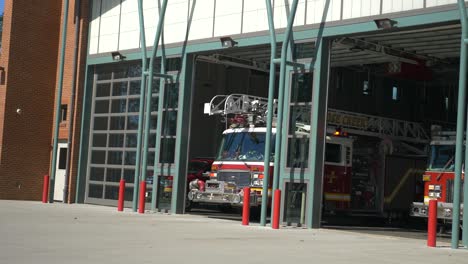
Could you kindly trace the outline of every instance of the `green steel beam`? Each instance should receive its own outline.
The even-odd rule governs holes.
[[[301,63],[298,63],[293,61],[287,60],[286,63],[287,66],[290,66],[302,69],[306,68],[305,67],[305,65]],[[282,60],[280,59],[275,59],[274,58],[273,63],[278,64],[280,64]]]
[[[50,172],[49,191],[49,202],[53,204],[54,198],[54,193],[56,170],[57,155],[59,132],[60,127],[59,127],[61,115],[61,106],[63,86],[64,68],[65,56],[66,42],[68,22],[69,6],[69,0],[65,0],[64,5],[64,10],[62,26],[61,47],[59,71],[58,89],[56,97],[55,108],[55,116],[54,135],[53,142],[52,159]]]
[[[184,42],[181,53],[181,68],[179,73],[175,82],[179,87],[179,100],[178,109],[175,154],[175,169],[176,177],[173,178],[173,188],[171,204],[171,212],[176,214],[184,213],[186,203],[182,203],[187,199],[186,193],[187,167],[188,160],[189,132],[190,128],[189,123],[185,121],[190,119],[190,110],[186,110],[186,106],[190,106],[191,90],[195,76],[195,69],[196,57],[187,55],[186,50],[196,4],[197,0],[193,0],[188,20]]]
[[[179,98],[177,122],[177,136],[175,150],[176,148],[175,169],[175,177],[173,177],[173,186],[171,204],[171,213],[177,214],[184,213],[185,207],[184,199],[187,199],[186,184],[187,175],[186,168],[188,158],[189,122],[185,122],[190,119],[190,109],[189,111],[192,83],[193,78],[188,78],[194,75],[193,69],[195,62],[194,58],[184,53],[182,59],[182,67],[177,82],[179,86]]]
[[[468,18],[465,6],[465,1],[461,0],[458,0],[458,4],[460,12],[461,32],[460,68],[459,73],[459,101],[458,110],[457,123],[457,132],[456,161],[455,166],[457,167],[454,184],[453,214],[452,229],[452,239],[451,244],[452,248],[458,248],[460,211],[461,174],[462,173],[461,168],[461,158],[460,156],[457,164],[457,155],[463,155],[463,146],[464,138],[466,134],[458,130],[460,124],[460,130],[462,125],[460,123],[464,122],[466,115],[461,116],[462,111],[464,113],[466,104],[467,66],[468,60],[468,44],[466,41],[468,38]],[[464,246],[468,248],[468,215],[466,212],[466,206],[463,215],[462,241]],[[465,177],[464,192],[464,204],[467,200],[468,194],[468,185]],[[468,162],[468,151],[465,151],[465,172]],[[468,131],[468,120],[466,126],[466,131]]]
[[[148,154],[148,149],[150,134],[151,106],[152,108],[152,88],[154,76],[154,63],[156,56],[163,29],[168,0],[164,0],[160,9],[158,25],[155,36],[149,64],[148,77],[148,83],[146,89],[146,106],[144,120],[144,142],[143,146],[142,171],[141,181],[146,181]],[[158,138],[161,134],[162,110],[162,106],[164,97],[164,85],[161,85],[159,92],[159,98],[156,138]],[[160,148],[159,144],[159,140],[156,140],[155,155],[154,172],[156,172],[157,164],[159,163],[156,163]],[[161,74],[165,74],[165,55],[161,60]],[[153,174],[153,188],[157,183],[157,175]],[[164,48],[162,49],[164,56]]]
[[[284,103],[286,69],[287,53],[292,33],[293,22],[294,22],[298,4],[298,0],[294,0],[292,3],[291,10],[288,17],[287,27],[285,33],[285,38],[283,42],[281,53],[281,57],[279,83],[278,110],[276,132],[275,147],[274,171],[272,191],[272,200],[274,201],[275,197],[274,190],[279,189],[280,175],[281,168],[280,167],[281,162],[282,144],[282,134],[278,131],[282,131],[283,123],[284,110],[283,110],[285,102]],[[273,210],[271,210],[272,216],[273,219]]]
[[[307,219],[307,224],[308,228],[320,228],[320,223],[321,205],[323,182],[323,166],[326,130],[326,116],[327,102],[328,78],[330,51],[331,46],[330,41],[322,39],[320,42],[316,42],[316,49],[317,51],[313,66],[313,76],[312,113],[310,137],[310,148],[309,153],[310,167],[310,186],[308,192],[308,200],[310,203]]]
[[[140,177],[141,163],[142,141],[143,122],[142,118],[144,113],[145,92],[147,71],[147,58],[146,41],[144,21],[143,6],[143,0],[138,0],[139,27],[140,32],[140,36],[141,48],[140,57],[142,61],[142,70],[140,90],[139,107],[139,117],[137,137],[136,163],[135,166],[134,182],[133,197],[132,208],[133,212],[136,212],[138,207],[139,179]]]
[[[268,190],[270,179],[270,167],[272,127],[273,119],[273,107],[275,82],[276,68],[275,64],[272,62],[275,60],[277,45],[273,14],[272,8],[270,0],[265,0],[266,2],[270,36],[270,40],[271,52],[270,59],[269,86],[268,94],[267,117],[267,123],[265,143],[264,164],[264,177],[262,195],[260,223],[261,226],[265,226],[266,222],[269,193]]]
[[[463,41],[466,37],[466,11],[464,1],[459,0],[460,20],[462,25],[462,33],[461,42],[460,61],[459,80],[458,99],[457,122],[456,149],[455,156],[455,173],[454,186],[453,209],[452,227],[451,248],[454,249],[458,248],[459,240],[460,210],[461,181],[462,167],[462,162],[464,135],[464,129],[463,125],[465,121],[466,99],[466,59],[467,53],[466,46]]]
[[[162,124],[164,113],[163,115],[165,91],[167,80],[162,78],[160,81],[158,101],[157,120],[155,140],[155,150],[153,170],[152,200],[151,207],[151,211],[156,211],[157,199],[157,186],[158,178],[162,173],[162,165],[160,170],[158,170],[160,155],[161,141],[163,136],[162,133]],[[165,74],[166,72],[166,56],[163,47],[162,49],[161,66],[160,73]],[[161,45],[164,45],[163,40]],[[172,75],[171,78],[172,81]]]
[[[312,115],[310,128],[309,161],[310,159],[309,174],[310,185],[307,191],[309,204],[306,218],[308,228],[320,228],[323,191],[323,178],[324,158],[326,134],[327,103],[329,75],[331,44],[330,40],[324,40],[325,24],[331,0],[327,0],[324,7],[320,27],[316,35],[315,48],[315,54],[309,67],[309,71],[313,72],[312,101],[312,105],[311,109]]]
[[[93,88],[91,76],[93,66],[87,65],[85,73],[85,78],[83,100],[82,105],[80,139],[79,155],[78,166],[78,170],[76,183],[75,198],[75,203],[84,203],[84,191],[86,187],[86,178],[81,175],[86,175],[87,167],[87,161],[89,145],[89,138],[90,124],[91,108]]]

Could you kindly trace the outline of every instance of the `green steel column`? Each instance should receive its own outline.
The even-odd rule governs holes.
[[[171,204],[171,213],[179,214],[184,213],[185,207],[185,200],[188,199],[186,193],[187,179],[186,175],[187,175],[188,148],[189,122],[185,121],[190,119],[190,111],[185,110],[190,108],[191,88],[193,83],[196,59],[195,56],[191,56],[187,54],[187,44],[197,0],[193,0],[191,4],[191,9],[189,15],[184,41],[181,52],[181,69],[175,81],[179,88],[177,124],[175,154],[175,173],[173,181],[173,188]]]
[[[266,220],[268,201],[268,190],[270,178],[270,173],[269,169],[270,165],[271,149],[271,137],[272,133],[273,113],[273,105],[274,97],[275,79],[276,67],[274,61],[276,54],[276,36],[274,24],[272,8],[270,0],[265,0],[267,9],[270,36],[271,50],[270,62],[269,85],[268,95],[267,118],[267,126],[265,143],[264,164],[264,173],[263,190],[261,210],[260,226],[266,226]]]
[[[137,142],[136,159],[134,181],[133,199],[132,208],[133,212],[137,212],[138,204],[139,182],[141,164],[142,140],[143,124],[143,120],[145,96],[145,88],[147,72],[147,60],[146,41],[144,21],[143,8],[143,0],[138,0],[139,27],[140,31],[141,50],[142,62],[142,73],[140,89],[139,112],[138,128],[137,137]]]
[[[195,80],[196,64],[196,55],[187,54],[183,52],[181,72],[179,80],[179,98],[177,122],[176,156],[176,172],[178,177],[174,177],[171,207],[171,213],[179,214],[184,212],[185,206],[185,202],[187,198],[186,186],[187,164],[189,156],[188,154],[189,144],[190,122],[187,122],[191,117],[190,109],[192,94],[193,91],[192,86]]]
[[[465,4],[463,0],[459,0],[460,19],[462,28],[461,39],[460,65],[459,80],[459,91],[464,90],[466,91],[466,81],[468,53],[467,54],[468,25],[468,19]],[[458,223],[459,219],[460,207],[461,171],[460,174],[456,174],[454,190],[455,189],[454,195],[458,200],[456,204],[454,196],[453,224],[457,220]],[[466,207],[464,207],[462,235],[463,246],[468,247],[468,213],[466,213]],[[465,165],[464,204],[467,200],[468,194],[468,185],[466,179],[468,159],[468,151],[465,150]],[[463,145],[464,138],[463,133],[458,133],[458,121],[464,122],[464,119],[457,119],[457,151],[464,152],[462,147],[459,151],[460,146],[458,140],[458,135],[461,134],[461,148]],[[458,245],[458,232],[456,238],[453,232],[454,224],[452,225],[452,248],[457,247]],[[462,106],[466,106],[466,101],[464,101]],[[468,131],[468,120],[467,122],[466,131]],[[458,219],[454,219],[457,215]],[[458,231],[458,225],[456,225],[457,229]],[[460,97],[459,102],[460,104]]]
[[[462,160],[464,136],[464,130],[463,125],[465,120],[466,98],[466,58],[467,54],[466,49],[466,45],[464,45],[464,41],[466,16],[464,18],[466,11],[464,1],[460,0],[458,2],[461,16],[462,30],[460,60],[459,83],[458,100],[457,123],[456,148],[455,157],[455,173],[454,186],[453,209],[452,227],[451,248],[454,249],[458,248],[459,240],[460,209],[461,180],[462,166]]]
[[[308,192],[308,200],[310,204],[307,217],[307,224],[308,228],[319,228],[320,224],[321,204],[323,188],[323,166],[326,130],[326,121],[327,99],[329,72],[330,50],[330,41],[326,40],[316,40],[316,56],[311,66],[314,70],[313,75],[312,114],[310,138],[310,148],[309,152],[310,166],[310,186]]]
[[[280,169],[280,154],[282,151],[282,145],[281,147],[282,138],[281,134],[282,130],[284,98],[285,82],[286,66],[287,52],[289,44],[290,39],[292,34],[292,28],[298,4],[298,0],[294,0],[292,4],[291,11],[288,18],[287,27],[285,32],[281,54],[280,73],[279,87],[278,106],[278,110],[276,134],[275,149],[274,173],[272,191],[273,191],[272,196],[274,202],[274,190],[279,188]],[[273,209],[272,212],[273,215]]]
[[[161,38],[161,33],[164,25],[164,21],[167,5],[168,0],[164,0],[159,13],[159,18],[158,25],[153,45],[152,53],[150,58],[148,74],[148,84],[146,88],[146,107],[145,116],[144,145],[143,151],[142,172],[142,181],[146,180],[147,169],[148,151],[148,146],[150,134],[151,107],[152,99],[152,89],[154,74],[154,61],[156,57],[160,38]],[[162,112],[159,112],[159,108],[161,105],[161,101],[164,97],[164,90],[162,85],[159,92],[159,99],[158,114],[157,119],[158,127],[156,132],[156,136],[160,135],[160,129],[159,124],[162,117]],[[161,72],[163,72],[163,68],[165,68],[165,58],[163,55],[162,60],[162,65]],[[158,143],[156,143],[155,152],[155,158],[159,152],[159,148]],[[153,175],[153,186],[155,186],[157,182],[157,175]],[[153,168],[157,168],[157,163],[155,163]]]
[[[64,12],[62,26],[61,46],[61,50],[59,70],[58,90],[57,92],[55,106],[56,104],[54,134],[52,155],[52,159],[50,176],[49,187],[49,202],[53,204],[54,198],[54,193],[56,170],[57,154],[58,144],[59,130],[59,126],[61,115],[61,105],[63,86],[63,77],[66,45],[67,25],[68,27],[69,0],[65,0],[64,5]]]
[[[156,210],[157,188],[158,177],[162,171],[162,167],[159,171],[158,169],[160,157],[160,153],[162,133],[163,110],[164,106],[165,88],[167,81],[164,77],[160,81],[158,101],[157,123],[156,127],[155,144],[154,166],[153,173],[152,199],[151,210],[154,211]],[[162,52],[161,61],[161,65],[160,74],[166,74],[166,60],[165,51],[163,47]]]
[[[80,140],[78,166],[78,170],[76,182],[75,199],[75,203],[84,203],[84,196],[82,193],[82,187],[84,183],[85,179],[81,176],[86,173],[86,164],[88,149],[89,135],[90,127],[89,129],[91,112],[92,90],[92,86],[93,85],[89,86],[90,81],[88,79],[90,75],[90,66],[87,65],[85,72],[85,82],[83,86],[84,88],[82,107],[81,119]]]

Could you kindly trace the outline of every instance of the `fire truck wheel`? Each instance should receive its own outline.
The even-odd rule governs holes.
[[[187,198],[185,200],[185,212],[189,212],[191,211],[193,206],[193,202]]]
[[[232,213],[233,211],[233,207],[231,205],[227,204],[222,204],[224,205],[220,205],[218,206],[219,210],[223,213]]]
[[[261,216],[261,207],[251,207],[250,212],[250,220],[255,221],[259,221]]]

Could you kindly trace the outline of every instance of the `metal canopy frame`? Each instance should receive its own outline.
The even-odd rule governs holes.
[[[452,229],[451,246],[452,250],[458,248],[459,240],[460,212],[461,188],[462,160],[464,140],[465,130],[468,131],[468,121],[466,124],[466,129],[464,130],[464,124],[466,116],[466,79],[468,58],[468,54],[467,50],[468,46],[468,17],[464,0],[458,0],[458,6],[460,13],[460,20],[462,28],[461,38],[460,63],[459,77],[458,100],[456,145],[455,160],[455,173],[454,186],[453,209]],[[463,232],[462,241],[464,246],[468,248],[468,215],[465,210],[463,217]],[[468,196],[468,184],[464,184],[465,203]],[[468,163],[468,152],[466,152],[464,160],[465,168]]]
[[[144,21],[143,0],[138,0],[139,27],[140,31],[142,68],[139,117],[140,121],[138,125],[137,140],[137,153],[135,169],[134,188],[132,208],[136,213],[141,190],[138,183],[145,183],[147,175],[150,128],[152,101],[152,89],[154,78],[160,78],[160,86],[158,100],[158,113],[156,131],[155,150],[153,168],[153,178],[151,204],[151,210],[155,212],[157,204],[157,191],[158,175],[162,172],[162,167],[158,169],[162,136],[164,98],[166,93],[165,86],[166,82],[179,83],[180,79],[180,74],[185,70],[186,56],[186,47],[190,30],[191,23],[193,16],[196,3],[196,0],[193,0],[191,9],[187,23],[184,45],[180,55],[182,59],[182,68],[176,76],[167,73],[166,62],[166,55],[164,43],[164,24],[168,0],[158,1],[159,5],[159,17],[149,64],[147,62],[147,51]],[[161,44],[161,68],[160,73],[154,73],[154,65],[160,42]],[[179,188],[180,177],[174,177],[174,186],[173,197],[178,197],[177,193]],[[177,201],[173,201],[171,207],[172,212],[178,211]],[[141,120],[144,115],[144,122]]]

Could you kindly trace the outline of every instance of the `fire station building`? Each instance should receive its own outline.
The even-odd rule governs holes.
[[[6,0],[0,61],[0,199],[41,200],[45,174],[50,176],[49,200],[70,203],[88,203],[111,206],[117,206],[120,180],[125,180],[125,206],[136,210],[141,181],[146,182],[147,210],[184,213],[187,199],[187,177],[190,161],[195,158],[216,158],[226,125],[222,116],[204,114],[205,106],[216,95],[242,94],[277,99],[276,133],[272,137],[274,170],[270,183],[282,190],[281,222],[318,228],[324,200],[337,201],[335,210],[347,202],[351,208],[367,212],[384,212],[388,207],[406,205],[418,198],[417,179],[406,172],[411,168],[425,169],[424,147],[429,141],[431,124],[454,128],[457,117],[457,108],[462,30],[460,4],[455,0],[179,0],[54,0],[46,1]],[[331,132],[341,129],[355,135],[352,150],[343,148],[338,161],[325,150]],[[340,188],[335,182],[337,175],[323,167],[328,160],[333,166],[349,166],[354,171],[348,193],[331,194],[327,188]],[[383,160],[372,159],[383,154],[394,153]],[[409,152],[419,158],[408,161]],[[404,187],[410,195],[400,195]],[[391,178],[381,174],[401,176]]]

